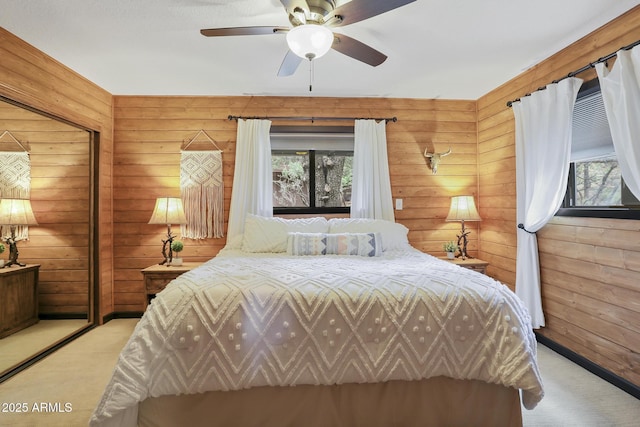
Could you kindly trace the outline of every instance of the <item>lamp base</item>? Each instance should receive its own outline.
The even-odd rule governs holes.
[[[27,265],[16,260],[11,260],[7,262],[6,262],[2,268],[6,268],[10,267],[14,265],[21,267],[23,267]]]
[[[462,260],[469,259],[473,259],[474,257],[465,253],[460,253],[455,256],[457,258],[461,258]]]
[[[173,241],[176,236],[172,234],[170,225],[168,225],[167,235],[167,239],[162,240],[163,244],[162,253],[164,260],[159,263],[159,265],[163,265],[170,266],[173,259],[173,254],[172,245]],[[167,250],[168,247],[168,252]]]
[[[457,242],[459,254],[455,256],[464,260],[468,258],[473,258],[472,256],[468,255],[467,251],[468,239],[467,237],[470,233],[470,231],[466,231],[465,227],[464,220],[462,220],[462,227],[461,234],[457,235],[458,240]]]
[[[26,264],[19,262],[18,259],[19,252],[17,246],[17,242],[15,234],[15,226],[11,226],[11,237],[4,240],[9,246],[9,258],[2,268],[6,268],[15,265],[22,267],[24,267]]]

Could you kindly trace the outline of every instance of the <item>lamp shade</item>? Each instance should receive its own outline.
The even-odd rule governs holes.
[[[182,200],[180,198],[164,197],[157,198],[155,207],[152,215],[149,224],[163,224],[167,225],[176,224],[186,224],[187,220],[184,211]]]
[[[446,218],[446,221],[482,221],[476,207],[473,196],[455,196],[451,198],[451,203],[449,212]]]
[[[17,226],[21,226],[38,225],[38,224],[32,210],[30,200],[26,199],[14,199],[6,198],[0,200],[0,225]]]
[[[306,24],[295,27],[288,32],[286,38],[290,50],[299,57],[311,60],[322,56],[326,54],[332,46],[334,38],[333,33],[326,27],[316,24]]]

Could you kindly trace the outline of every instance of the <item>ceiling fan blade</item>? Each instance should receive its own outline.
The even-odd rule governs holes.
[[[347,25],[367,19],[384,13],[416,1],[417,0],[353,0],[340,6],[333,10],[330,15],[334,16],[338,15],[343,19],[331,25],[337,27]]]
[[[334,41],[331,48],[343,54],[365,63],[372,66],[377,66],[383,63],[387,58],[387,56],[373,48],[355,39],[338,33],[334,33]]]
[[[281,77],[293,75],[302,61],[304,59],[294,54],[290,49],[285,56],[283,61],[278,72],[278,76]]]
[[[208,37],[229,36],[252,35],[263,35],[289,31],[288,27],[259,26],[251,26],[249,27],[237,27],[227,28],[205,29],[200,30],[201,34]]]

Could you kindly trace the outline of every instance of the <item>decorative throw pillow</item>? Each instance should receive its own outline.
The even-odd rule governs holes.
[[[341,255],[361,256],[372,257],[381,255],[382,249],[380,244],[381,240],[379,233],[346,233],[336,234],[314,233],[300,233],[294,232],[288,234],[287,253],[295,256],[324,255],[330,254]]]
[[[326,254],[366,256],[367,257],[380,256],[382,252],[380,233],[341,233],[337,234],[326,234]]]
[[[323,233],[305,233],[294,232],[288,233],[287,250],[288,255],[300,255],[304,256],[313,255],[326,255],[326,250],[327,234]]]

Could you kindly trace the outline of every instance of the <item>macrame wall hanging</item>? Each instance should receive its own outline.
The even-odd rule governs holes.
[[[0,198],[10,198],[29,199],[31,186],[31,169],[28,143],[19,141],[9,130],[5,130],[0,136]],[[21,240],[28,239],[28,226],[18,226],[16,229],[16,237]],[[11,236],[9,227],[2,227],[1,236],[8,239]]]
[[[200,130],[195,137],[181,147],[180,181],[181,195],[188,224],[180,226],[182,237],[192,239],[219,238],[224,237],[224,193],[222,159],[222,151],[215,142],[204,130]],[[207,144],[213,146],[213,149],[203,150],[188,150],[199,138],[204,139]]]

